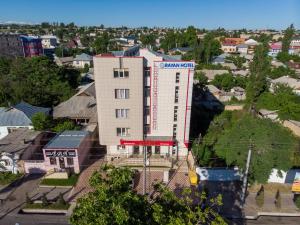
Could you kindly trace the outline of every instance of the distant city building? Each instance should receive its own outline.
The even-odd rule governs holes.
[[[269,50],[268,55],[274,57],[276,57],[277,56],[280,51],[281,53],[282,47],[282,42],[274,42],[276,43],[271,43],[269,47]]]
[[[55,48],[57,45],[57,37],[52,35],[43,35],[42,37],[41,35],[42,43],[42,47],[45,48]]]

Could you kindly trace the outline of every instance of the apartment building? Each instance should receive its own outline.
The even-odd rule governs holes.
[[[136,155],[141,155],[145,150],[149,153],[162,156],[183,157],[187,156],[189,140],[191,106],[194,68],[194,62],[177,60],[174,57],[157,53],[147,49],[141,49],[134,55],[125,52],[119,56],[106,54],[100,55],[94,57],[94,70],[99,128],[99,141],[101,145],[107,145],[107,156]]]

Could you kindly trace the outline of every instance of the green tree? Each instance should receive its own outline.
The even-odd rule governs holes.
[[[93,44],[93,48],[95,49],[96,54],[99,54],[108,52],[109,47],[110,39],[108,32],[104,32],[100,37],[97,37]]]
[[[250,76],[246,91],[246,95],[248,104],[250,108],[254,107],[260,95],[265,91],[266,91],[268,86],[267,83],[266,77],[270,70],[270,61],[267,56],[268,48],[266,45],[260,45],[255,48],[255,51],[253,61],[250,65]]]
[[[231,166],[235,165],[242,169],[245,168],[246,160],[250,143],[252,146],[252,155],[250,167],[250,180],[262,183],[266,182],[272,169],[275,168],[286,171],[292,167],[294,162],[294,154],[298,145],[297,139],[291,134],[291,132],[277,123],[275,123],[268,119],[260,119],[246,114],[239,119],[233,121],[232,125],[221,134],[213,147],[217,155],[226,161],[227,166]]]
[[[208,79],[203,72],[196,72],[194,76],[196,78],[194,79],[198,81],[198,86],[199,84],[200,88],[203,88],[206,84],[207,86],[208,80]]]
[[[33,125],[34,129],[40,131],[47,130],[52,127],[52,122],[51,117],[41,112],[39,112],[33,115],[31,120]]]
[[[75,125],[73,121],[67,120],[60,122],[53,128],[54,133],[55,132],[62,132],[66,130],[78,130],[79,128],[79,127]]]
[[[295,34],[295,30],[293,24],[291,24],[284,32],[284,36],[282,40],[282,52],[284,53],[288,53],[288,52],[290,45],[292,39],[294,34]]]
[[[192,205],[191,198],[192,193],[190,189],[184,190],[180,199],[172,192],[165,187],[159,184],[154,187],[158,196],[148,201],[146,196],[140,195],[133,191],[130,186],[133,174],[131,170],[127,168],[106,168],[94,173],[90,179],[90,183],[94,190],[79,199],[71,217],[70,220],[73,225],[90,224],[108,225],[119,224],[157,225],[159,224],[163,225],[176,224],[181,225],[190,224],[225,224],[224,220],[211,208],[216,208],[222,204],[220,195],[214,199],[210,199],[204,207],[201,203],[206,199],[205,194],[194,193],[200,204],[198,205]]]
[[[152,34],[144,34],[142,35],[141,35],[140,39],[144,46],[149,46],[147,45],[154,46],[156,42],[156,35]]]
[[[264,187],[262,184],[261,187],[257,193],[256,198],[255,196],[256,203],[258,207],[262,208],[264,204]]]

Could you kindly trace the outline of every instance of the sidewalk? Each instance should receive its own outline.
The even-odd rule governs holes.
[[[277,209],[274,203],[275,198],[275,194],[269,193],[265,193],[265,198],[263,207],[261,208],[258,207],[255,200],[256,194],[257,193],[249,193],[249,195],[247,196],[244,208],[245,217],[251,219],[251,218],[255,219],[256,217],[260,215],[285,216],[300,216],[300,211],[295,205],[293,201],[293,194],[291,193],[281,193],[281,208]]]

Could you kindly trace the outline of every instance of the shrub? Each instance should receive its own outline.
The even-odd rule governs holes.
[[[294,197],[294,202],[296,206],[300,209],[300,194],[296,195]]]
[[[258,207],[262,208],[264,204],[264,187],[263,184],[257,193],[256,198],[255,196],[256,203]]]
[[[60,193],[56,202],[58,205],[66,205],[66,201],[65,201],[62,193],[60,191]]]
[[[26,194],[26,204],[32,204],[33,202],[29,196],[27,192]]]
[[[42,206],[46,207],[44,206],[47,206],[49,204],[48,200],[45,193],[44,192],[41,198],[42,204]]]
[[[275,205],[277,209],[280,209],[281,207],[281,197],[280,192],[278,189],[275,197]]]

